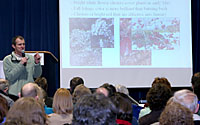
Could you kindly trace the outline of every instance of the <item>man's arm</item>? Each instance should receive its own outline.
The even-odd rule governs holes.
[[[24,64],[19,63],[17,64],[13,64],[10,58],[6,57],[5,59],[4,57],[3,63],[3,67],[5,76],[7,80],[11,81],[15,81],[21,74],[25,69],[26,68],[22,65]]]

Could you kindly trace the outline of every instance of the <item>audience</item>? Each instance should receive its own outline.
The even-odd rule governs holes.
[[[84,84],[84,82],[82,78],[80,77],[75,77],[71,79],[70,82],[70,89],[71,95],[74,91],[74,90],[76,87],[77,86],[81,84]]]
[[[90,94],[92,94],[89,88],[86,87],[82,84],[81,84],[77,86],[74,91],[72,95],[73,99],[72,97],[73,101],[73,104],[76,104],[77,101],[85,95]]]
[[[4,97],[7,101],[9,108],[13,105],[14,101],[10,98],[8,94],[9,86],[9,82],[8,81],[4,79],[0,79],[0,95]]]
[[[72,97],[69,90],[68,90],[64,88],[59,88],[56,92],[53,98],[53,109],[54,113],[50,114],[48,119],[49,119],[49,123],[47,124],[52,125],[56,125],[71,124],[72,122],[73,115],[72,117],[73,108]]]
[[[153,123],[158,122],[160,115],[164,108],[168,100],[171,96],[171,90],[167,85],[163,84],[156,84],[152,86],[148,92],[146,97],[147,99],[147,101],[151,110],[152,111],[148,114],[144,116],[139,119],[139,124],[142,125],[149,125]]]
[[[193,124],[193,119],[192,112],[187,108],[178,103],[174,102],[170,102],[170,104],[169,102],[162,113],[161,112],[159,123],[157,123],[157,125],[193,125],[194,123]],[[156,125],[156,124],[152,124],[155,125]]]
[[[7,101],[4,97],[0,95],[0,124],[5,122],[7,111],[8,113],[8,105]]]
[[[19,98],[10,109],[7,115],[5,125],[45,125],[47,120],[46,115],[44,111],[44,109],[41,104],[32,97],[21,97],[23,98]]]
[[[94,93],[96,94],[91,94],[83,96],[76,104],[74,108],[73,115],[73,120],[72,125],[116,125],[117,111],[115,106],[108,97],[106,97],[102,94]]]
[[[43,90],[44,101],[46,106],[48,107],[52,107],[53,100],[52,97],[48,97],[47,91],[48,87],[47,80],[45,77],[38,77],[35,81],[36,84],[43,89],[42,92]]]

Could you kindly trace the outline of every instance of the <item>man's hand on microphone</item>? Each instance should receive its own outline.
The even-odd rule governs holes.
[[[40,57],[39,53],[37,53],[34,55],[35,63],[36,64],[38,64],[40,62],[41,56]]]
[[[21,64],[25,65],[26,64],[28,59],[26,58],[28,57],[23,57],[20,62]]]

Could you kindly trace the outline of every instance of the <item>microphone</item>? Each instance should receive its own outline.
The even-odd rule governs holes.
[[[22,52],[22,57],[25,57],[25,51],[24,50],[20,51]],[[26,63],[22,64],[25,66],[26,66]]]

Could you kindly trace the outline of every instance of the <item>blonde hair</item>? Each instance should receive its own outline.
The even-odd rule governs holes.
[[[73,110],[72,96],[69,91],[70,90],[68,90],[64,88],[59,88],[54,95],[53,100],[53,111],[58,114],[71,114]]]

